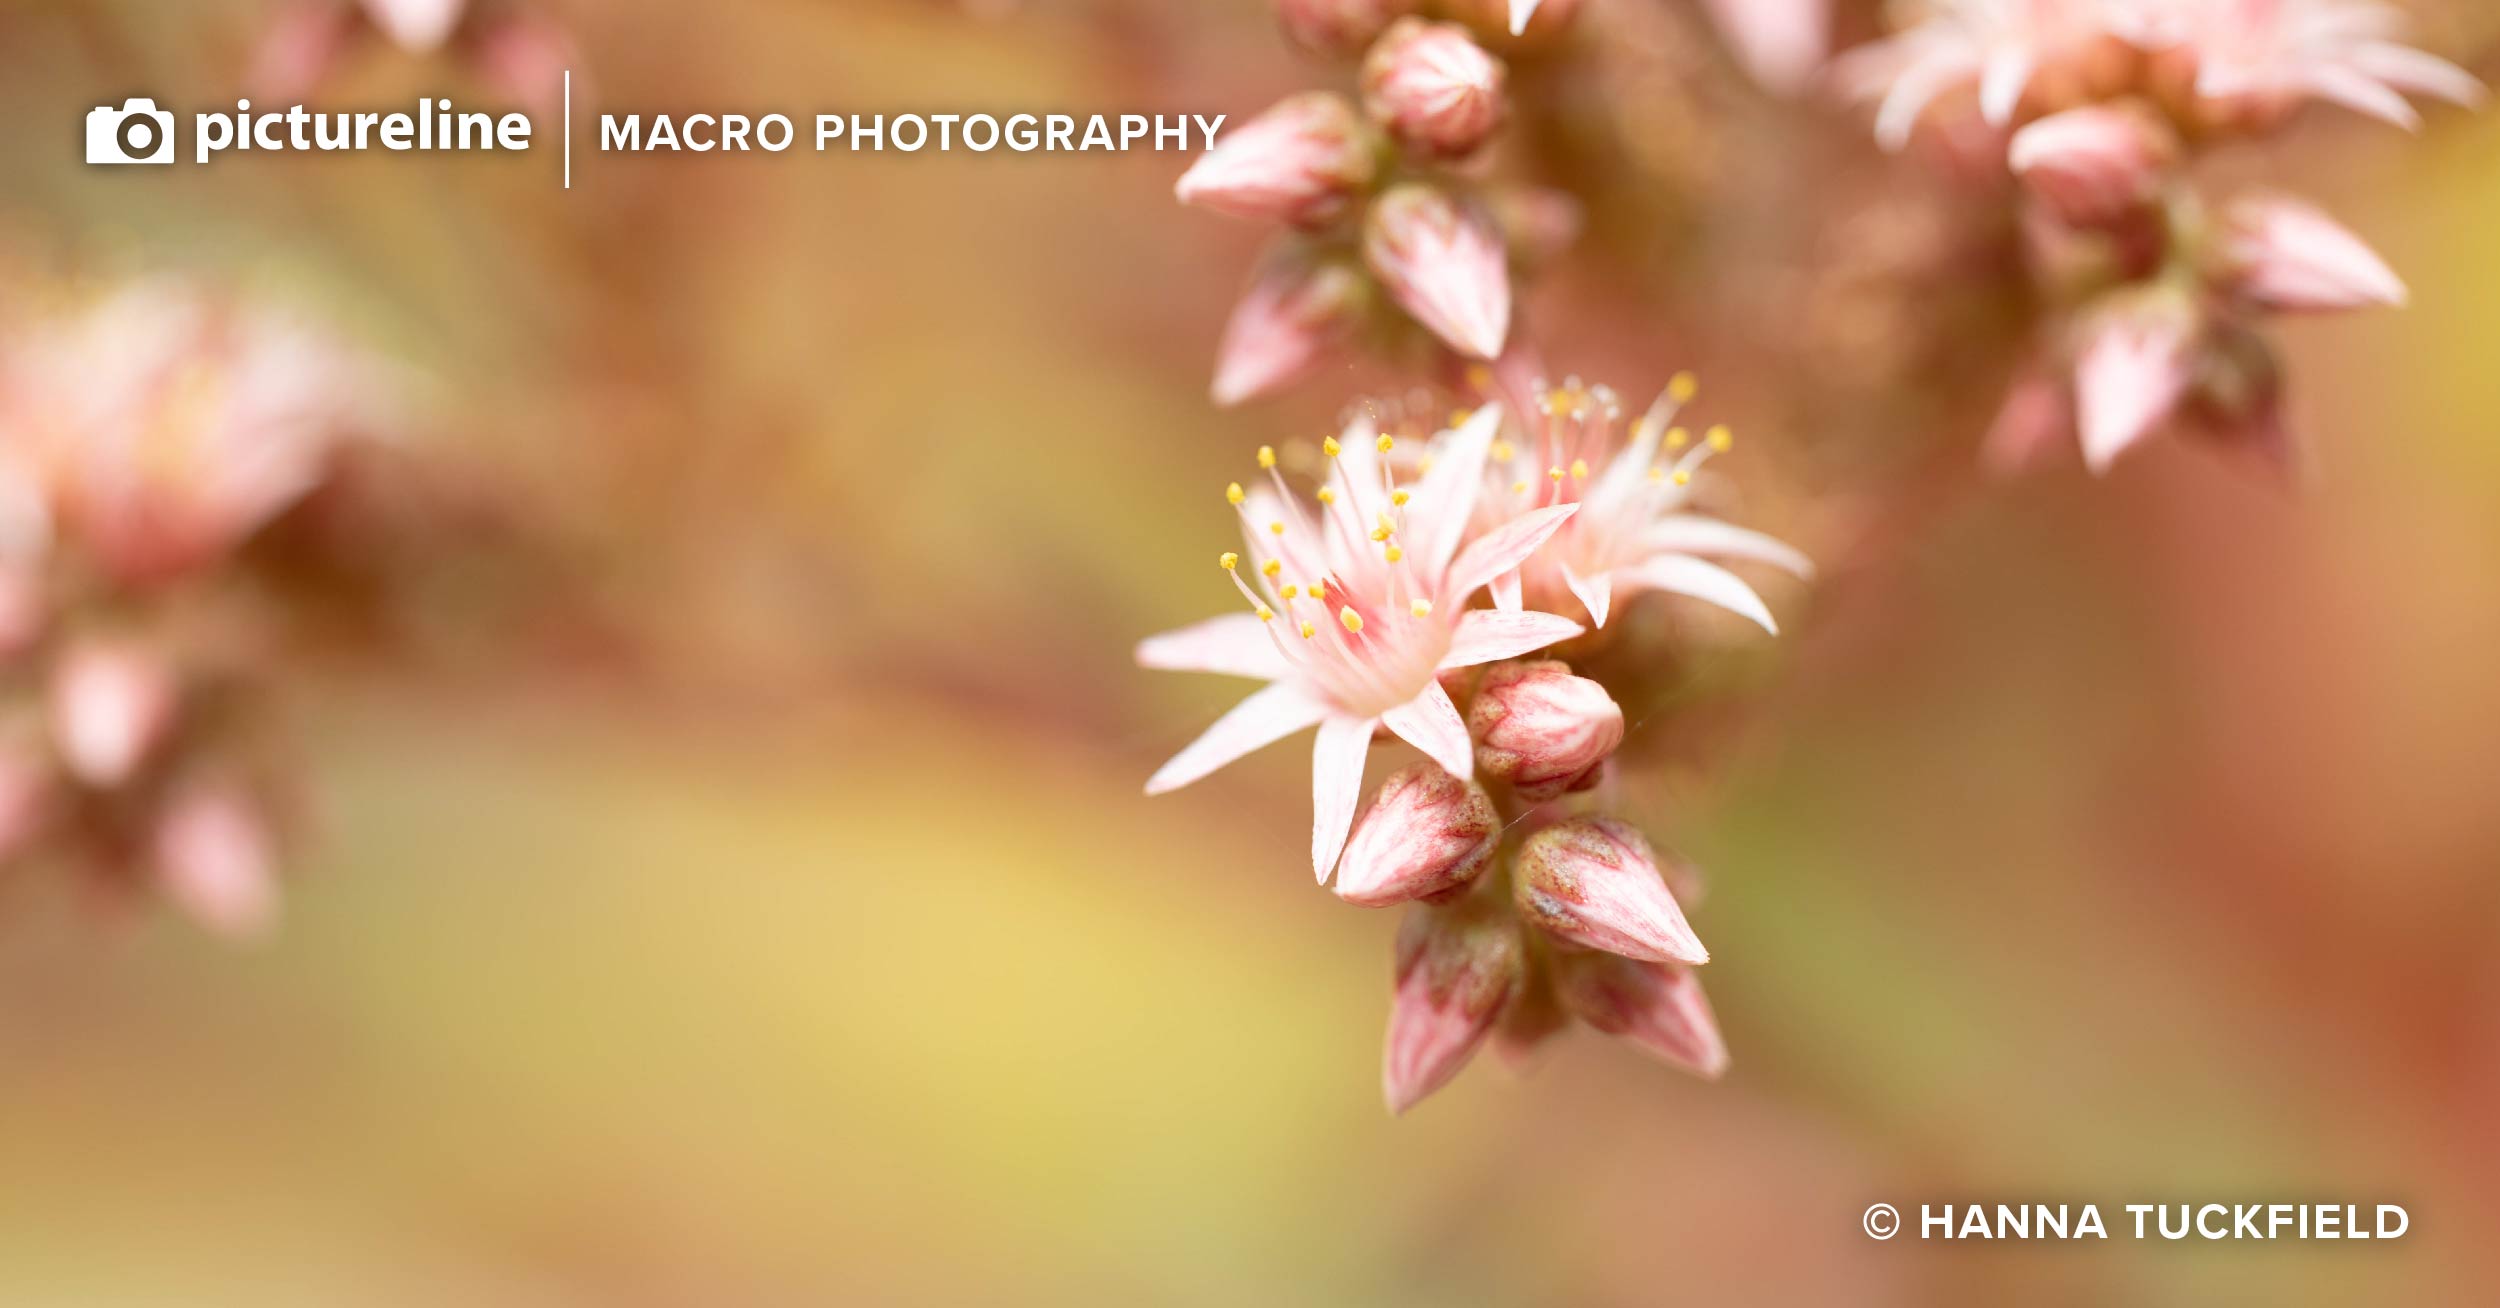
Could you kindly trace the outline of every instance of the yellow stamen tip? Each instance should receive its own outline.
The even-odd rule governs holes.
[[[1653,482],[1661,482],[1665,480],[1667,474],[1663,468],[1652,466],[1648,472],[1648,479]]]
[[[1490,454],[1495,460],[1506,462],[1512,460],[1515,456],[1515,449],[1508,441],[1496,441],[1490,448]]]
[[[1306,640],[1314,637],[1316,629],[1313,623],[1305,621],[1300,624],[1300,634]]]
[[[1260,605],[1256,611],[1256,615],[1261,622],[1272,622],[1275,616],[1274,612],[1265,605]]]
[[[1383,527],[1374,530],[1371,534],[1371,539],[1376,543],[1384,543],[1394,534],[1389,528]]]
[[[1678,486],[1685,486],[1690,484],[1691,474],[1689,470],[1679,469],[1672,474],[1673,483]]]
[[[1483,364],[1474,364],[1467,369],[1466,380],[1471,386],[1480,390],[1489,387],[1493,380],[1491,370]]]
[[[1280,575],[1282,567],[1281,560],[1271,559],[1262,566],[1262,573],[1271,579]]]
[[[1530,489],[1530,483],[1523,480],[1514,483],[1511,488],[1513,495],[1526,495]]]
[[[1393,505],[1399,507],[1403,507],[1408,504],[1411,498],[1409,492],[1401,489],[1393,492],[1390,498]]]
[[[1272,535],[1280,536],[1285,533],[1285,524],[1280,521],[1276,521],[1269,524],[1269,529]]]
[[[1276,465],[1276,454],[1272,446],[1262,446],[1258,448],[1257,457],[1259,466],[1263,469],[1273,469]]]
[[[1712,427],[1707,434],[1707,439],[1711,447],[1718,452],[1727,452],[1733,445],[1733,433],[1726,425]]]
[[[1677,404],[1690,403],[1698,393],[1698,380],[1691,372],[1679,372],[1670,379],[1667,389],[1668,396]]]
[[[1231,483],[1226,488],[1225,495],[1228,502],[1235,506],[1241,505],[1246,498],[1246,494],[1242,486],[1238,483]]]
[[[1341,606],[1338,617],[1341,624],[1349,633],[1358,634],[1363,630],[1364,625],[1362,617],[1349,607]]]
[[[1691,440],[1690,433],[1684,427],[1673,427],[1664,436],[1664,443],[1669,450],[1680,450],[1689,445]]]
[[[1300,588],[1295,585],[1285,585],[1280,592],[1281,598],[1288,601],[1298,598],[1300,594]]]
[[[1393,437],[1384,433],[1377,439],[1376,448],[1380,453],[1385,454],[1392,452],[1395,444]]]
[[[1589,475],[1589,467],[1585,460],[1575,460],[1570,467],[1571,476],[1576,480],[1586,480]]]
[[[1393,565],[1403,560],[1403,549],[1395,545],[1389,545],[1384,552],[1386,561]]]
[[[1418,618],[1429,617],[1433,610],[1433,606],[1430,601],[1426,599],[1416,599],[1410,607],[1411,615]]]
[[[1566,474],[1564,469],[1558,466],[1549,469],[1547,474],[1551,480],[1558,483],[1565,478]]]
[[[1335,437],[1329,437],[1324,440],[1322,449],[1325,455],[1332,459],[1339,457],[1343,448]]]
[[[1239,560],[1239,553],[1227,551],[1221,554],[1219,558],[1219,566],[1228,571],[1236,570]]]

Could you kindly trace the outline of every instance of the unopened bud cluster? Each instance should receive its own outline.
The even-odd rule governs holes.
[[[1212,393],[1218,404],[1234,405],[1281,389],[1364,348],[1403,356],[1419,346],[1454,361],[1486,361],[1502,355],[1513,333],[1513,266],[1551,249],[1578,221],[1568,201],[1548,191],[1483,183],[1483,160],[1509,113],[1506,63],[1482,43],[1508,31],[1508,21],[1466,5],[1427,6],[1415,0],[1277,0],[1282,28],[1295,44],[1313,53],[1355,61],[1356,92],[1299,92],[1235,127],[1178,180],[1175,193],[1183,203],[1283,229],[1224,330]],[[1572,6],[1556,5],[1540,23],[1564,22]]]
[[[2405,286],[2367,245],[2314,206],[2282,195],[2244,194],[2213,201],[2192,184],[2191,164],[2212,145],[2276,131],[2306,101],[2328,101],[2411,129],[2421,122],[2409,95],[2473,104],[2483,96],[2477,80],[2441,59],[2393,43],[2391,12],[2369,0],[2174,0],[2044,0],[2014,12],[1984,0],[1946,0],[1900,36],[1851,52],[1840,68],[1843,81],[1877,104],[1877,134],[1888,147],[1905,147],[1932,121],[1937,143],[1994,142],[2024,192],[2029,259],[2051,307],[2034,357],[2003,406],[1986,446],[1990,463],[2011,471],[2077,448],[2095,473],[2163,430],[2194,432],[2288,470],[2294,457],[2281,415],[2281,366],[2263,324],[2273,316],[2402,304]]]

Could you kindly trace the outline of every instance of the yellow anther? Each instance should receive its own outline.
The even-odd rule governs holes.
[[[1393,506],[1403,507],[1409,503],[1410,493],[1402,489],[1392,492],[1390,499]]]
[[[1384,526],[1375,528],[1371,535],[1371,539],[1376,543],[1385,543],[1394,534],[1391,528]]]
[[[1685,486],[1690,484],[1691,478],[1691,471],[1684,469],[1677,469],[1672,475],[1672,482],[1678,486]]]
[[[1276,454],[1272,446],[1263,445],[1258,449],[1257,456],[1258,464],[1263,469],[1273,469],[1276,465]]]
[[[1261,622],[1271,622],[1275,616],[1274,612],[1265,605],[1260,605],[1256,610],[1256,615]]]
[[[1236,570],[1239,560],[1239,553],[1227,551],[1221,554],[1219,558],[1219,563],[1222,568],[1228,571]]]
[[[1549,415],[1559,417],[1567,415],[1572,407],[1572,400],[1566,393],[1558,390],[1550,393],[1546,396],[1545,407]]]
[[[1317,500],[1324,505],[1332,505],[1336,498],[1333,488],[1322,486],[1317,493]]]
[[[1281,536],[1285,533],[1285,524],[1280,521],[1274,521],[1269,524],[1269,529],[1272,535]]]
[[[1316,629],[1314,624],[1308,621],[1300,623],[1300,634],[1306,640],[1314,637]]]
[[[1280,592],[1281,598],[1287,601],[1291,601],[1299,597],[1301,592],[1298,586],[1289,584],[1283,587]]]
[[[1490,453],[1493,458],[1498,461],[1508,462],[1515,457],[1515,449],[1508,441],[1498,440],[1490,448]]]
[[[1549,479],[1557,483],[1561,482],[1567,474],[1563,468],[1557,466],[1548,469]]]
[[[1341,624],[1349,633],[1360,634],[1364,627],[1363,618],[1348,606],[1341,606],[1338,617]]]
[[[1488,388],[1493,380],[1491,370],[1482,363],[1469,366],[1465,376],[1469,385],[1480,390]]]
[[[1392,544],[1385,549],[1384,555],[1387,562],[1393,564],[1401,562],[1403,558],[1403,552],[1401,547]]]
[[[1395,442],[1391,435],[1385,433],[1380,435],[1376,443],[1377,451],[1386,455],[1394,450]]]
[[[1733,446],[1733,433],[1726,425],[1719,425],[1711,428],[1707,434],[1707,440],[1714,451],[1725,453]]]
[[[1280,575],[1282,568],[1281,560],[1271,559],[1264,564],[1261,570],[1264,575],[1272,579]]]
[[[1530,483],[1524,480],[1513,482],[1511,490],[1514,495],[1526,495],[1530,489]]]
[[[1575,460],[1570,467],[1570,473],[1574,480],[1586,480],[1589,475],[1589,467],[1585,460]]]
[[[1672,401],[1680,405],[1691,402],[1698,394],[1698,379],[1689,371],[1680,371],[1671,378],[1667,387],[1667,393]]]
[[[1472,414],[1467,410],[1453,410],[1447,423],[1448,428],[1454,428],[1462,427]]]
[[[1238,483],[1231,483],[1226,488],[1225,495],[1229,505],[1240,506],[1246,498],[1246,494],[1242,486]]]
[[[1648,479],[1653,482],[1663,482],[1666,477],[1666,470],[1657,466],[1652,466],[1648,471]]]
[[[1664,445],[1671,450],[1681,450],[1691,443],[1690,433],[1681,426],[1669,429],[1664,438]]]
[[[1410,611],[1413,617],[1422,618],[1430,616],[1433,610],[1431,602],[1427,599],[1418,598],[1411,603]]]
[[[1338,440],[1332,436],[1324,440],[1322,449],[1325,455],[1333,460],[1341,455],[1342,448]]]

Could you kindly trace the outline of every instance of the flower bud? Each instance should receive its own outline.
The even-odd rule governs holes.
[[[1633,827],[1614,818],[1577,818],[1542,831],[1527,841],[1516,861],[1515,898],[1525,918],[1562,940],[1631,958],[1701,964],[1709,958],[1663,880],[1648,841]]]
[[[393,44],[412,54],[429,54],[443,46],[459,23],[467,6],[467,0],[363,0],[364,7],[374,23]]]
[[[133,644],[92,642],[66,652],[54,670],[49,699],[54,744],[67,770],[78,780],[93,787],[110,788],[129,780],[164,741],[172,726],[177,696],[173,672],[158,654]]]
[[[1470,883],[1484,870],[1500,837],[1503,822],[1482,787],[1451,775],[1435,763],[1423,762],[1404,767],[1384,781],[1371,807],[1357,823],[1337,870],[1335,890],[1339,897],[1363,907],[1384,907],[1408,901],[1443,896]]]
[[[1563,1008],[1593,1028],[1624,1039],[1661,1060],[1715,1080],[1726,1070],[1728,1055],[1711,1008],[1693,970],[1674,963],[1628,959],[1600,953],[1575,953],[1556,960],[1555,983]]]
[[[2157,203],[2178,162],[2179,146],[2174,130],[2149,111],[2129,102],[2072,109],[2031,123],[2013,136],[2008,157],[2012,169],[2062,222],[2081,229],[2112,225]]]
[[[222,935],[237,938],[261,937],[273,925],[277,910],[276,865],[272,839],[263,815],[242,792],[228,787],[212,786],[181,791],[172,799],[155,832],[154,855],[157,879],[167,897],[200,924]]]
[[[1506,111],[1503,64],[1475,44],[1462,26],[1409,18],[1395,23],[1366,56],[1362,72],[1363,102],[1368,112],[1402,143],[1422,154],[1448,159],[1464,158],[1482,146],[1500,125]]]
[[[1298,47],[1316,54],[1351,57],[1365,49],[1395,20],[1418,9],[1420,0],[1276,0],[1277,16],[1288,39]]]
[[[2170,288],[2155,288],[2148,291],[2113,297],[2082,324],[2083,335],[2077,354],[2075,375],[2081,444],[2087,464],[2095,474],[2105,473],[2116,459],[2158,429],[2175,413],[2191,378],[2200,323],[2196,307]]]
[[[1234,216],[1309,226],[1326,223],[1345,212],[1353,197],[1371,184],[1377,164],[1371,130],[1351,103],[1334,93],[1313,91],[1291,96],[1228,133],[1180,178],[1174,190],[1179,201]]]
[[[1478,359],[1497,358],[1509,333],[1511,291],[1502,238],[1487,216],[1432,187],[1412,183],[1391,190],[1374,204],[1365,229],[1364,253],[1370,267],[1400,306],[1459,354]]]
[[[2319,312],[2404,304],[2408,293],[2403,283],[2386,263],[2356,236],[2311,205],[2283,197],[2254,197],[2238,200],[2227,208],[2219,252],[2219,279],[2227,290],[2257,307],[2282,312]]]
[[[1549,660],[1503,664],[1487,671],[1468,715],[1469,731],[1477,739],[1476,764],[1484,775],[1509,782],[1522,801],[1539,804],[1594,783],[1602,766],[1622,742],[1625,728],[1621,710],[1598,682],[1573,675],[1565,663]]]
[[[1501,903],[1473,897],[1445,907],[1418,906],[1402,924],[1397,940],[1393,1005],[1384,1049],[1383,1090],[1391,1113],[1401,1114],[1453,1078],[1481,1044],[1524,976],[1525,950],[1515,922]]]
[[[1269,261],[1235,309],[1224,332],[1211,396],[1219,406],[1231,406],[1279,390],[1313,369],[1350,336],[1361,317],[1371,283],[1359,268],[1342,262],[1290,256]]]

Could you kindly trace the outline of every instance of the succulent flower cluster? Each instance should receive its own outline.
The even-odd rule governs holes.
[[[2204,151],[2278,129],[2306,101],[2331,102],[2410,129],[2420,122],[2408,95],[2472,104],[2483,94],[2476,79],[2445,61],[2398,43],[2402,14],[2370,0],[1944,0],[1914,27],[1846,55],[1837,71],[1846,87],[1876,105],[1876,135],[1886,147],[1903,148],[1927,124],[1945,149],[1999,155],[2021,184],[2028,260],[2051,308],[2034,358],[2016,382],[1986,442],[1991,465],[2016,470],[2078,447],[2096,473],[2162,430],[2192,431],[2290,470],[2297,461],[2281,412],[2282,368],[2262,326],[2268,317],[2402,303],[2405,286],[2367,245],[2313,205],[2262,192],[2209,201],[2190,171]]]
[[[281,794],[263,745],[257,693],[266,670],[266,617],[236,558],[255,536],[324,483],[342,439],[363,428],[376,378],[314,330],[288,317],[168,281],[143,281],[99,296],[60,292],[55,305],[0,322],[0,867],[61,866],[110,901],[152,889],[213,931],[246,936],[268,927],[276,910]]]
[[[1322,445],[1313,494],[1298,495],[1273,447],[1260,449],[1255,484],[1226,487],[1243,542],[1218,560],[1247,609],[1144,641],[1136,656],[1146,668],[1222,673],[1266,682],[1154,774],[1149,795],[1180,788],[1266,745],[1315,726],[1312,864],[1319,880],[1358,907],[1409,906],[1398,941],[1383,1088],[1392,1111],[1402,1111],[1447,1082],[1489,1038],[1519,1057],[1574,1017],[1679,1065],[1716,1076],[1727,1056],[1692,969],[1708,961],[1670,883],[1691,894],[1693,874],[1659,855],[1636,828],[1603,812],[1608,767],[1626,738],[1626,718],[1610,690],[1561,660],[1641,591],[1698,599],[1772,628],[1772,613],[1750,585],[1712,559],[1751,560],[1805,575],[1809,564],[1785,543],[1689,510],[1696,473],[1731,441],[1723,427],[1696,439],[1673,421],[1695,386],[1682,376],[1626,431],[1619,399],[1603,387],[1536,388],[1527,404],[1488,401],[1427,438],[1401,440],[1367,413]],[[1390,774],[1357,819],[1367,758],[1381,737],[1402,741],[1422,756]]]

